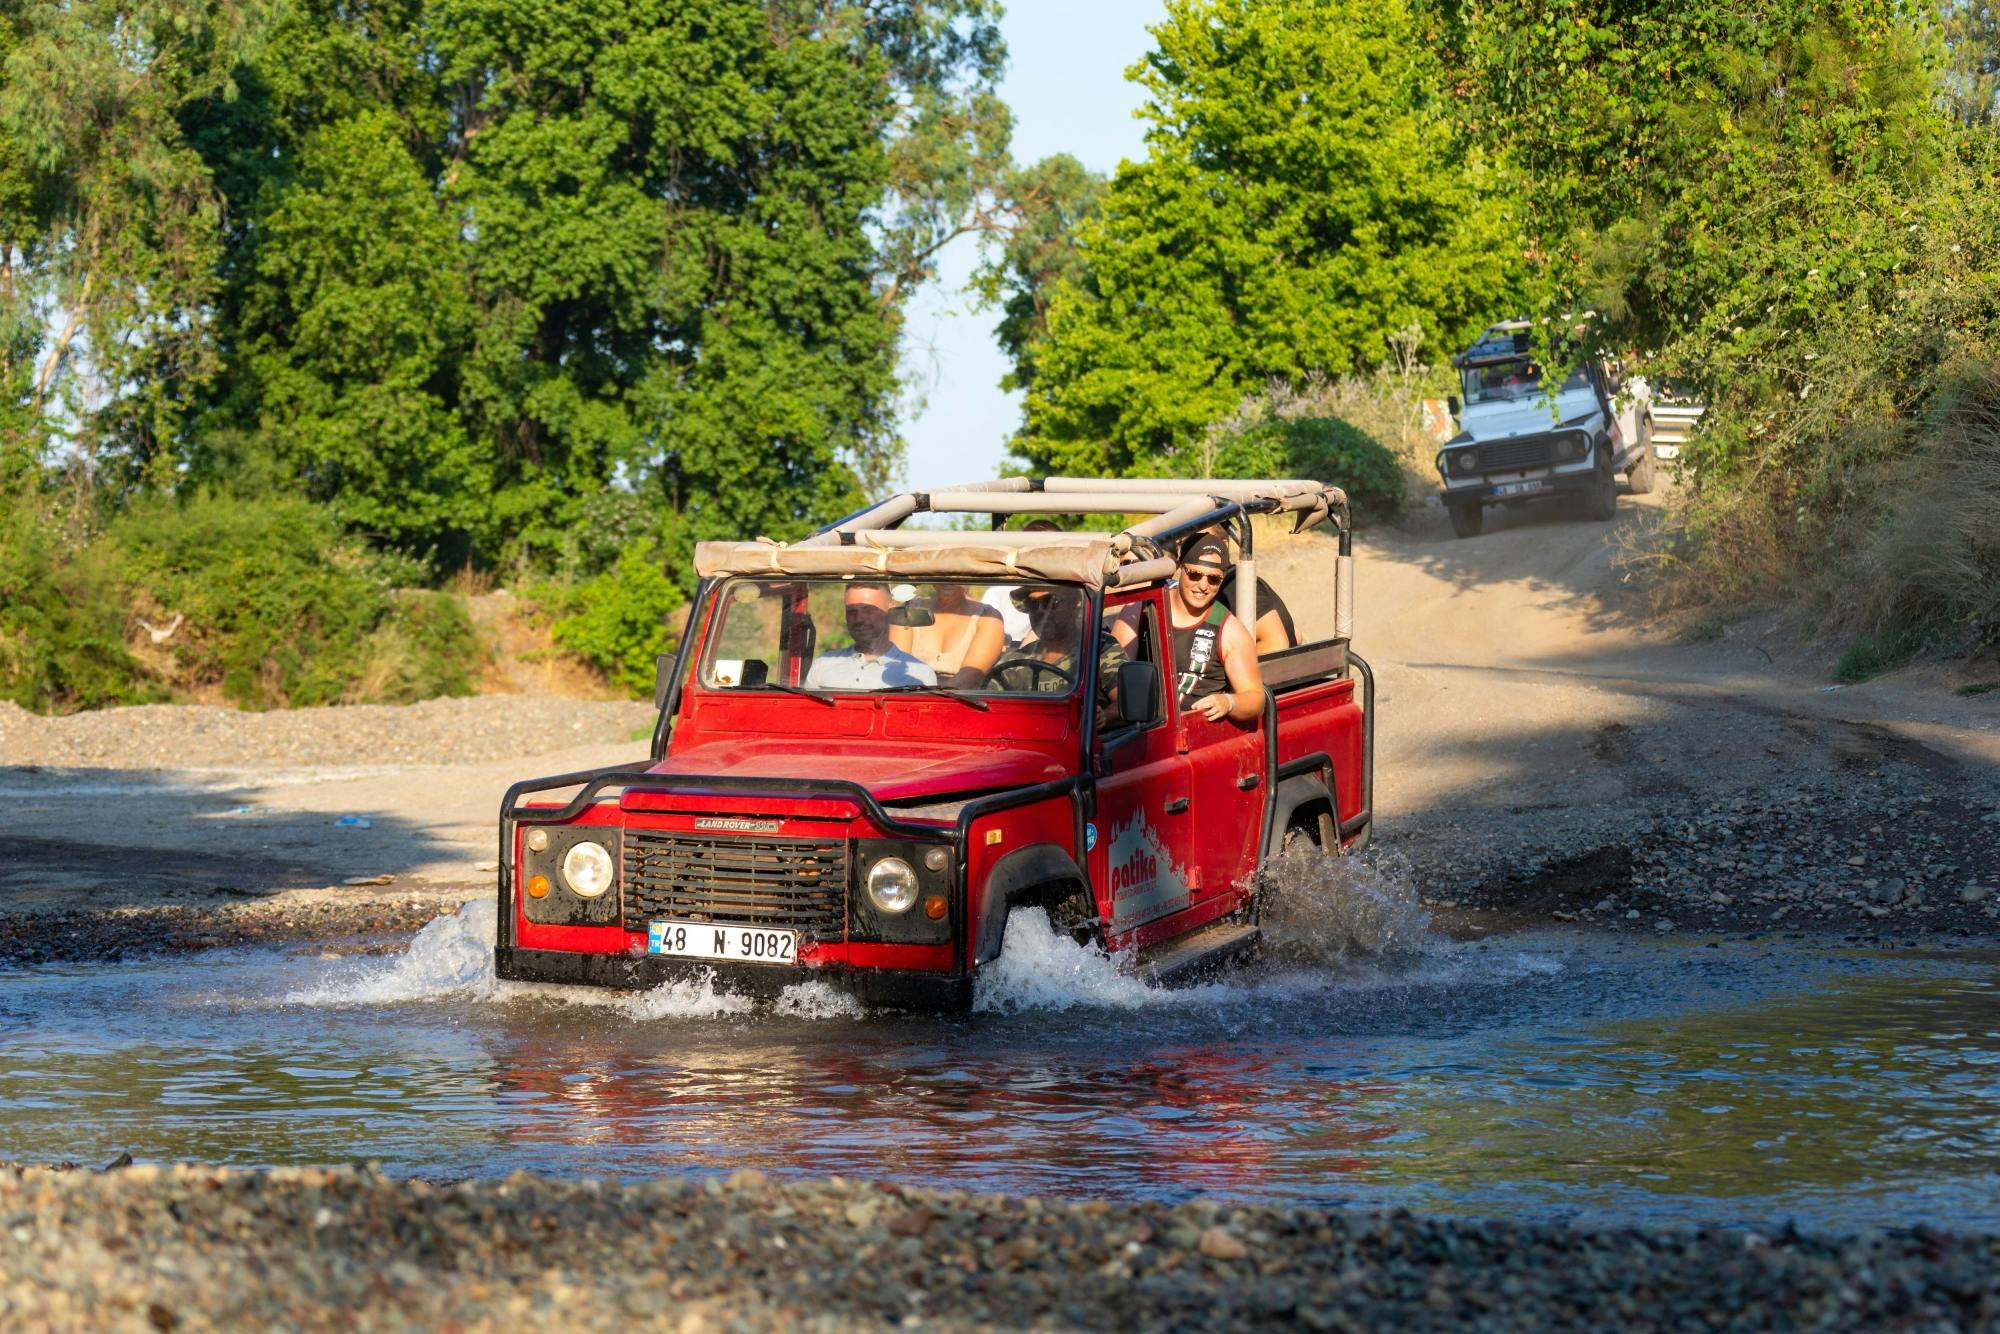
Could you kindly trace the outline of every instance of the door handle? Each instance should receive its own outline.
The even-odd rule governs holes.
[[[1169,800],[1165,806],[1165,813],[1171,815],[1184,813],[1189,809],[1190,799],[1184,796]]]
[[[1262,773],[1253,773],[1239,777],[1236,781],[1236,786],[1241,790],[1249,790],[1259,785],[1262,779]]]

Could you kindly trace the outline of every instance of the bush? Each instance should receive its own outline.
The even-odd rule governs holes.
[[[672,648],[678,628],[674,614],[687,600],[679,586],[667,575],[662,544],[650,538],[626,548],[609,570],[581,584],[566,587],[546,586],[536,591],[536,599],[558,615],[552,630],[554,640],[603,671],[610,680],[640,698],[651,693],[657,657]]]
[[[372,701],[403,702],[445,694],[468,694],[485,652],[461,603],[445,594],[392,590],[394,569],[342,537],[326,511],[298,500],[244,500],[200,495],[183,502],[161,497],[144,498],[96,532],[79,523],[59,524],[47,499],[25,494],[9,502],[0,539],[0,696],[40,710],[63,711],[172,698],[221,696],[248,708]],[[157,641],[140,633],[148,623],[165,632]]]
[[[150,701],[161,696],[158,686],[148,681],[123,642],[127,613],[110,554],[104,547],[66,538],[48,501],[31,493],[16,494],[0,511],[0,697],[39,711],[64,711]]]

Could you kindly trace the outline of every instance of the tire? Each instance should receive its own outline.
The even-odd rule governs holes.
[[[1652,441],[1652,428],[1650,417],[1641,420],[1639,431],[1639,455],[1627,471],[1628,485],[1631,493],[1638,495],[1650,494],[1656,486],[1656,463]]]
[[[1615,473],[1608,448],[1600,448],[1597,469],[1593,483],[1584,493],[1587,517],[1595,521],[1604,522],[1615,518],[1618,492]]]
[[[1465,505],[1461,504],[1448,506],[1452,528],[1456,536],[1461,539],[1479,536],[1483,529],[1483,508],[1478,504]]]

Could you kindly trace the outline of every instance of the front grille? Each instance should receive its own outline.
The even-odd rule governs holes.
[[[666,918],[804,930],[821,939],[838,939],[845,933],[848,843],[844,840],[726,837],[626,829],[624,837],[624,925],[628,931],[643,931],[651,919]]]
[[[1481,471],[1487,472],[1543,466],[1557,462],[1560,438],[1540,436],[1519,440],[1509,440],[1479,445],[1479,465]]]

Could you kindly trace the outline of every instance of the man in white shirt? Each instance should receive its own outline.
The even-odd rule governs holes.
[[[928,666],[890,641],[888,615],[894,604],[886,588],[873,584],[853,584],[845,592],[845,622],[854,647],[827,652],[815,659],[803,684],[808,688],[843,690],[874,690],[897,685],[936,685],[936,675]]]

